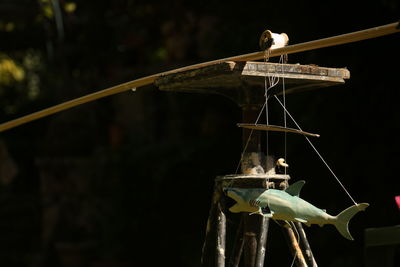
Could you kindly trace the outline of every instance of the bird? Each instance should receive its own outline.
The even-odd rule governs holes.
[[[276,174],[285,174],[286,172],[286,168],[290,167],[289,166],[286,162],[284,158],[279,158],[276,162],[275,170]]]
[[[260,37],[259,44],[261,50],[264,51],[270,49],[274,49],[286,46],[288,43],[289,39],[287,34],[283,33],[279,34],[273,33],[269,30],[265,30],[261,35]]]

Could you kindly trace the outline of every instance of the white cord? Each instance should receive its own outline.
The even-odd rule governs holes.
[[[347,190],[336,175],[324,159],[313,144],[312,143],[307,136],[304,135],[305,138],[322,161],[328,169],[339,184],[349,197],[355,205],[357,205],[356,201],[355,201]],[[283,108],[287,114],[295,124],[298,129],[302,131],[301,127],[298,124],[294,119],[289,112],[276,95],[274,95],[275,98]]]
[[[284,72],[284,68],[283,64],[287,62],[287,55],[281,55],[280,59],[282,76],[282,86],[283,100],[283,104],[286,108],[286,92],[285,83]],[[284,158],[286,162],[288,162],[287,157],[287,132],[284,132]],[[284,110],[283,120],[284,118],[284,127],[287,128],[287,120],[286,113]],[[287,175],[287,168],[284,168],[285,171],[284,174]]]

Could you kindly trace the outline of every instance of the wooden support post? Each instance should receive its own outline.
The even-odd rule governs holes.
[[[225,203],[224,199],[222,195],[222,189],[219,183],[218,182],[219,185],[215,187],[217,188],[215,189],[219,191],[218,196],[219,194],[219,200],[217,204],[217,217],[216,215],[217,222],[217,226],[216,247],[215,255],[216,257],[216,264],[214,264],[218,267],[225,267],[225,262],[226,240],[226,224],[225,207]]]
[[[225,202],[223,199],[223,195],[221,183],[219,181],[215,181],[214,192],[208,219],[207,222],[206,235],[202,250],[202,255],[201,262],[202,266],[211,266],[224,267],[225,265],[226,225],[225,206]]]
[[[258,252],[260,231],[259,227],[261,224],[262,216],[252,215],[247,213],[243,215],[244,217],[244,267],[252,267],[256,266],[256,260]]]
[[[267,232],[269,224],[269,218],[265,217],[262,217],[261,219],[260,228],[259,233],[260,231],[260,236],[259,236],[257,252],[255,264],[256,267],[263,267],[264,265],[265,256],[266,248],[267,236]]]
[[[239,265],[243,250],[244,240],[243,234],[244,222],[243,216],[241,216],[240,222],[237,231],[232,250],[230,257],[229,264],[230,267],[238,267]]]

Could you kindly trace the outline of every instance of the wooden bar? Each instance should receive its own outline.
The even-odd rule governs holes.
[[[379,37],[395,33],[400,31],[399,27],[399,22],[395,22],[393,23],[384,25],[354,32],[316,40],[293,45],[281,48],[276,49],[271,52],[270,56],[278,56],[284,54],[288,54],[301,52],[323,48],[327,47],[340,45]]]

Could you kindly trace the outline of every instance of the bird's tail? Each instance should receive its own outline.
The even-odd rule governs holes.
[[[337,229],[341,235],[350,240],[354,240],[349,231],[348,226],[350,219],[356,214],[361,211],[365,210],[369,205],[368,203],[361,203],[352,206],[346,209],[336,216],[336,220],[334,224]]]

